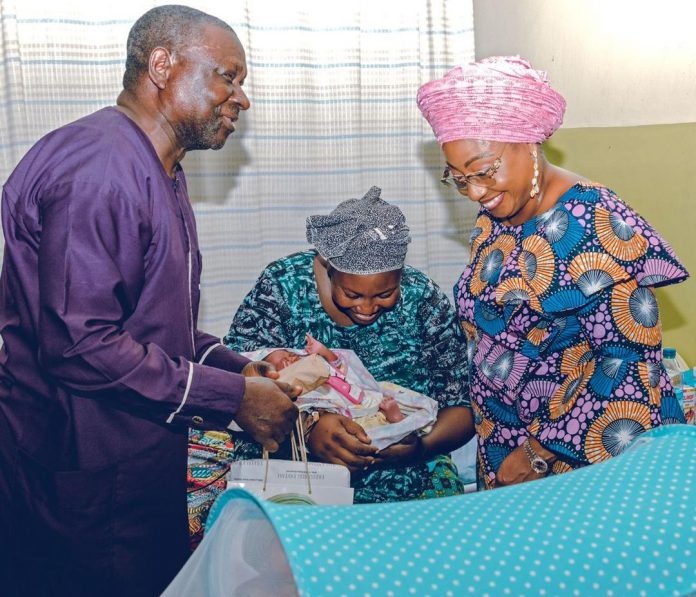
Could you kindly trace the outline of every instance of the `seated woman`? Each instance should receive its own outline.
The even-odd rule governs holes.
[[[302,347],[309,332],[327,347],[352,349],[377,381],[391,381],[431,397],[439,403],[439,417],[431,432],[421,438],[415,434],[377,453],[363,429],[349,418],[336,414],[322,414],[311,430],[308,441],[313,459],[345,465],[352,471],[356,503],[375,502],[453,495],[464,491],[448,452],[464,444],[473,434],[472,414],[468,403],[466,347],[450,301],[426,275],[403,263],[410,237],[402,210],[380,199],[380,189],[373,187],[363,198],[344,201],[330,214],[307,218],[307,238],[316,248],[289,256],[269,264],[241,305],[225,340],[227,345],[246,352],[269,346]],[[261,457],[260,447],[240,434],[235,434],[233,458]]]
[[[549,86],[546,76],[518,57],[496,57],[458,67],[420,88],[416,101],[442,147],[447,164],[443,180],[479,206],[479,216],[471,236],[470,261],[455,288],[457,308],[469,340],[471,398],[479,440],[478,449],[479,480],[484,488],[521,482],[603,461],[622,452],[634,437],[655,426],[684,419],[661,361],[661,328],[653,288],[682,281],[689,276],[670,247],[647,222],[606,187],[548,163],[540,146],[561,124],[566,101]]]

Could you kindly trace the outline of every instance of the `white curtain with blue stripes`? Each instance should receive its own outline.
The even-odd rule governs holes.
[[[350,2],[319,0],[242,0],[223,3],[204,0],[189,4],[224,19],[235,29],[246,50],[250,74],[245,85],[253,106],[241,116],[238,131],[221,151],[192,152],[183,160],[197,216],[204,261],[200,328],[223,336],[239,303],[268,261],[307,247],[303,223],[308,215],[327,212],[342,200],[362,195],[372,185],[383,187],[382,197],[404,209],[414,237],[407,260],[433,277],[448,293],[468,258],[467,239],[475,214],[473,206],[437,183],[444,163],[439,150],[414,101],[417,86],[474,57],[473,0],[362,0]],[[43,133],[113,102],[120,89],[128,29],[140,14],[159,3],[130,0],[108,3],[80,0],[63,3],[35,0],[0,0],[0,178],[4,181],[23,154]]]

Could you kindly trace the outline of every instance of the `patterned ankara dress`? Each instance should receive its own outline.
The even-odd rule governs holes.
[[[375,322],[367,326],[342,327],[332,320],[321,305],[313,270],[314,250],[294,254],[274,262],[266,268],[239,308],[225,342],[235,350],[249,351],[264,347],[282,346],[304,348],[308,332],[329,348],[352,349],[378,381],[391,381],[427,395],[438,401],[440,409],[450,406],[469,406],[465,341],[457,324],[455,312],[449,300],[429,278],[414,268],[406,266],[401,280],[401,297],[395,308],[382,314]],[[463,492],[463,485],[449,456],[442,455],[430,462],[412,466],[376,469],[353,479],[356,503],[394,501],[459,494]],[[235,458],[260,457],[259,445],[245,439],[243,434],[235,434]]]
[[[661,361],[661,330],[657,304],[652,288],[682,281],[689,276],[668,244],[639,216],[606,187],[580,182],[569,189],[553,208],[520,226],[504,226],[482,211],[471,234],[471,260],[455,287],[456,304],[467,336],[470,367],[470,392],[478,437],[478,486],[488,489],[504,458],[530,435],[559,457],[552,470],[555,474],[607,459],[620,453],[634,437],[655,426],[670,422],[683,422],[683,416]]]

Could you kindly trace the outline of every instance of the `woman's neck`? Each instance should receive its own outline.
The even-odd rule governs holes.
[[[317,290],[321,304],[327,314],[334,322],[343,327],[350,327],[356,324],[336,306],[333,300],[331,289],[331,282],[328,273],[326,262],[318,254],[314,256],[313,264],[313,270]]]
[[[553,165],[544,161],[539,195],[529,200],[517,213],[502,222],[507,226],[520,226],[552,208],[558,201],[572,186],[585,179],[577,174]]]

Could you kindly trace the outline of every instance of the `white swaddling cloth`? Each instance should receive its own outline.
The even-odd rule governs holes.
[[[374,426],[365,430],[373,445],[380,450],[399,441],[413,432],[427,432],[437,418],[438,406],[436,401],[422,394],[390,382],[377,382],[361,361],[354,351],[346,349],[330,349],[340,357],[343,364],[341,371],[347,382],[358,391],[362,391],[363,397],[361,403],[356,405],[326,382],[313,389],[305,392],[295,401],[300,410],[325,410],[347,416],[359,423],[361,418],[369,417],[378,413],[380,403],[385,396],[391,396],[396,400],[405,418],[398,422]],[[281,348],[303,356],[308,354],[302,350],[279,347],[262,349],[241,354],[252,360],[261,360],[270,353]],[[331,366],[323,359],[327,366],[327,373],[331,371]]]

